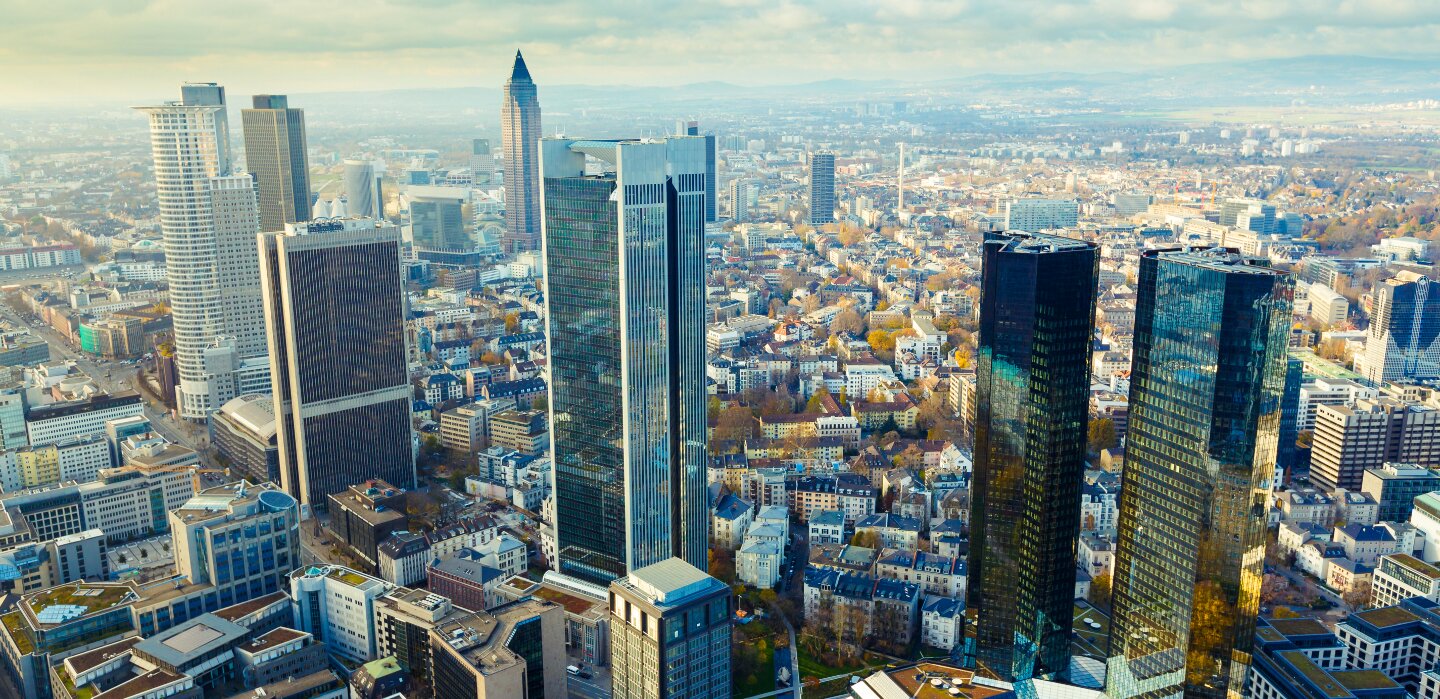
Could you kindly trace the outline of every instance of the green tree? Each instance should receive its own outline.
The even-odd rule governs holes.
[[[1107,572],[1101,574],[1093,579],[1089,590],[1088,599],[1092,605],[1108,611],[1111,603],[1112,589],[1112,582],[1111,575]]]

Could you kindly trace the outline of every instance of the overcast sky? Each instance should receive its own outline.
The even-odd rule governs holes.
[[[1433,58],[1440,54],[1440,2],[1429,0],[531,0],[524,2],[442,0],[0,0],[0,106],[59,101],[145,101],[172,97],[183,80],[215,80],[237,95],[421,87],[496,86],[504,80],[515,48],[522,48],[538,83],[662,85],[717,80],[741,84],[793,83],[830,78],[938,79],[981,72],[1094,71],[1242,59],[1324,54]]]

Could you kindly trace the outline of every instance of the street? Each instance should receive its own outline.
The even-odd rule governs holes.
[[[138,365],[94,359],[73,348],[51,328],[42,323],[32,323],[16,314],[12,308],[5,306],[0,313],[6,319],[18,326],[28,328],[31,333],[45,341],[51,349],[52,360],[73,360],[80,371],[90,377],[100,388],[111,393],[133,390],[140,394],[146,417],[150,420],[156,432],[171,442],[183,445],[203,454],[205,429],[172,418],[164,406],[152,403],[147,394],[134,385],[135,375]]]

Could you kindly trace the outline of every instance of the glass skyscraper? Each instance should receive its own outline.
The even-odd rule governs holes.
[[[1280,430],[1293,286],[1290,276],[1226,248],[1145,251],[1140,260],[1127,445],[1120,505],[1107,683],[1109,697],[1241,697],[1250,656],[1264,563],[1266,520]]]
[[[704,327],[704,139],[697,136],[665,139],[608,141],[544,139],[540,148],[543,197],[552,452],[555,465],[557,537],[561,572],[601,584],[674,556],[703,569],[707,562],[708,526],[705,467],[706,401]],[[608,172],[586,175],[586,158],[600,161]]]
[[[974,651],[978,669],[1006,681],[1068,674],[1081,494],[1086,457],[1091,348],[1094,324],[1098,260],[1094,244],[1058,236],[1023,233],[991,236],[984,242],[976,392],[975,473],[972,501],[969,604],[979,612]]]
[[[1364,371],[1366,377],[1377,385],[1388,381],[1440,378],[1440,290],[1433,279],[1411,270],[1402,270],[1390,278],[1376,285],[1374,292],[1374,308],[1367,338]]]

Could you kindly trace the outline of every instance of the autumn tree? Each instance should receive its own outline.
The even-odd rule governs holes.
[[[858,334],[864,331],[865,325],[863,320],[858,312],[851,308],[847,308],[838,313],[835,318],[831,323],[829,329],[832,335],[837,335],[844,332],[848,332]]]
[[[822,386],[816,389],[807,402],[805,408],[805,412],[810,413],[816,413],[823,412],[822,403],[823,397],[830,395],[829,390]]]
[[[1097,454],[1105,450],[1114,449],[1118,444],[1118,438],[1113,420],[1106,418],[1091,419],[1088,426],[1088,442],[1090,451]]]
[[[1095,577],[1091,583],[1088,598],[1091,604],[1104,610],[1108,610],[1111,604],[1112,592],[1112,578],[1110,573],[1106,572]]]
[[[754,437],[757,426],[754,416],[749,409],[739,405],[731,405],[719,414],[711,443],[713,449],[718,449],[727,444],[733,451],[746,440]]]
[[[1371,602],[1372,587],[1371,583],[1368,579],[1355,583],[1342,597],[1342,601],[1346,604],[1353,610],[1359,610]]]
[[[514,334],[520,329],[520,321],[518,313],[512,312],[505,316],[504,320],[505,326],[505,330],[507,334]]]
[[[877,548],[877,536],[872,530],[857,531],[852,537],[850,545],[867,548]]]

